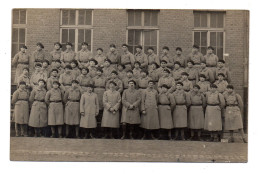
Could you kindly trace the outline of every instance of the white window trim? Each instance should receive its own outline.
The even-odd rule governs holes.
[[[92,25],[78,25],[78,21],[79,11],[80,10],[82,9],[61,9],[60,12],[60,43],[62,43],[62,29],[75,29],[75,43],[72,43],[74,47],[74,51],[77,52],[81,50],[78,50],[78,30],[81,29],[91,30],[91,51],[93,51],[93,31],[94,27],[93,26],[94,21],[93,19],[94,13],[93,11],[95,10],[91,10],[92,14],[92,20],[91,18]],[[62,25],[62,10],[76,10],[75,25]]]

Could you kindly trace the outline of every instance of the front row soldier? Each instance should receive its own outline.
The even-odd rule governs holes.
[[[87,89],[85,93],[81,96],[80,103],[80,113],[81,117],[80,122],[80,127],[85,129],[84,130],[85,135],[84,138],[87,139],[89,134],[90,138],[94,138],[94,130],[97,126],[96,116],[98,116],[99,112],[99,102],[97,94],[93,92],[93,90],[94,86],[92,84],[88,84],[86,87]]]
[[[47,126],[48,125],[48,121],[47,106],[45,102],[45,98],[47,91],[46,93],[45,87],[44,89],[46,83],[45,80],[41,79],[39,79],[38,82],[38,87],[34,89],[31,93],[29,101],[30,101],[31,107],[31,111],[29,121],[29,126],[33,127],[35,132],[34,137],[43,136],[43,128]]]
[[[69,135],[69,130],[70,126],[75,126],[76,139],[77,138],[79,138],[79,133],[80,115],[80,100],[82,93],[82,91],[80,87],[79,88],[79,83],[77,80],[73,80],[72,82],[72,86],[66,91],[63,100],[65,105],[64,122],[66,125],[66,137],[70,136]]]
[[[16,137],[23,136],[28,136],[27,133],[27,127],[29,119],[29,93],[27,89],[26,88],[26,83],[23,81],[22,80],[19,84],[18,89],[14,92],[12,100],[12,104],[14,105],[14,119],[15,125]],[[21,128],[21,132],[20,130]]]
[[[46,96],[45,97],[45,101],[48,105],[48,125],[51,126],[51,131],[52,133],[51,138],[57,137],[55,135],[55,128],[58,127],[58,130],[59,138],[62,138],[62,125],[64,124],[63,107],[62,98],[63,100],[63,93],[61,89],[60,88],[60,84],[58,81],[54,81],[53,84],[53,88],[47,92]]]
[[[130,127],[130,131],[129,136],[130,139],[134,139],[133,137],[133,133],[134,131],[141,122],[140,117],[140,109],[141,95],[140,91],[136,89],[136,82],[133,80],[129,80],[128,83],[129,87],[123,92],[122,99],[122,106],[123,104],[122,111],[122,115],[121,120],[123,132],[121,139],[125,139],[126,135],[127,127]]]

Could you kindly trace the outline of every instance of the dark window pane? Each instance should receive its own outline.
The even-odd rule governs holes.
[[[217,16],[217,26],[215,27],[219,28],[223,28],[224,26],[224,14],[223,13],[219,13]]]
[[[78,24],[80,25],[84,25],[85,23],[84,24],[85,20],[85,10],[79,10]]]
[[[20,52],[19,51],[18,44],[12,44],[12,57],[14,57],[16,53]]]
[[[200,14],[201,20],[201,26],[199,27],[207,27],[207,14],[206,13],[202,13]]]
[[[217,35],[217,46],[223,47],[223,32],[218,32]]]
[[[201,47],[201,52],[203,55],[207,55],[206,54],[207,47]]]
[[[66,49],[66,44],[64,44],[66,43],[62,44],[62,50],[65,51]]]
[[[129,45],[133,45],[134,43],[134,30],[128,30],[128,43]]]
[[[75,25],[75,21],[76,13],[75,15],[76,11],[77,10],[70,10],[69,13],[69,25]]]
[[[210,35],[210,45],[213,46],[217,46],[216,43],[216,32],[211,32]]]
[[[70,41],[73,45],[74,47],[75,39],[75,29],[69,29],[69,43]]]
[[[78,32],[78,41],[81,45],[82,42],[84,42],[84,29],[79,29]]]
[[[135,30],[134,41],[134,45],[140,45],[141,43],[141,31],[139,30]]]
[[[26,24],[26,10],[20,10],[20,24]]]
[[[157,45],[157,32],[158,31],[155,30],[151,31],[151,45]]]
[[[151,12],[149,11],[145,11],[144,14],[144,25],[147,26],[151,26]]]
[[[158,11],[153,11],[155,12],[152,12],[151,22],[151,26],[157,26],[158,24]]]
[[[198,13],[194,13],[194,27],[200,27],[200,14]]]
[[[144,52],[147,54],[148,53],[147,50],[149,46],[146,46],[145,44],[144,48]]]
[[[19,24],[19,10],[13,10],[13,24]]]
[[[217,55],[220,60],[223,59],[223,48],[221,47],[217,49]]]
[[[25,29],[19,29],[19,43],[25,43]]]
[[[215,28],[216,28],[217,16],[217,14],[215,13],[211,13],[210,16],[210,27]]]
[[[144,45],[148,45],[148,47],[151,43],[151,37],[150,32],[145,31],[144,34]]]
[[[62,10],[62,25],[68,25],[69,14],[69,10]]]
[[[134,47],[133,46],[129,46],[128,48],[129,52],[132,52],[130,53],[135,54]]]
[[[200,46],[200,32],[194,32],[194,44]]]
[[[12,33],[12,42],[18,42],[18,29],[17,28],[13,28]]]
[[[88,25],[92,25],[92,10],[84,10],[86,11],[85,24]]]
[[[201,32],[201,46],[207,46],[207,32]]]
[[[157,46],[153,46],[154,49],[154,53],[157,54]]]
[[[91,30],[85,30],[85,40],[90,46],[91,42]]]
[[[134,11],[128,11],[128,26],[134,26]]]
[[[142,25],[141,22],[141,11],[135,11],[135,26],[141,26]]]
[[[66,43],[68,40],[68,29],[62,29],[62,43]]]

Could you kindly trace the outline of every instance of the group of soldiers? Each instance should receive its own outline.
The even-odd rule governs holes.
[[[12,61],[12,65],[16,68],[15,82],[19,88],[14,92],[12,100],[14,107],[14,116],[16,136],[27,136],[28,125],[34,129],[34,137],[40,136],[47,125],[51,128],[51,137],[63,137],[63,127],[65,127],[65,137],[68,137],[72,125],[75,129],[75,136],[79,138],[79,127],[84,130],[84,138],[94,138],[97,125],[97,118],[101,119],[101,126],[104,130],[104,138],[114,138],[114,129],[121,130],[121,139],[129,138],[133,139],[139,137],[143,139],[158,139],[155,135],[156,130],[160,130],[159,139],[166,130],[168,139],[178,139],[185,140],[185,129],[190,128],[190,140],[202,140],[200,131],[205,130],[210,133],[210,141],[219,141],[224,130],[230,131],[231,137],[230,141],[234,143],[233,132],[239,130],[244,142],[247,142],[244,133],[241,113],[243,106],[241,96],[234,91],[234,87],[230,85],[231,79],[229,70],[225,66],[225,60],[219,60],[214,53],[214,48],[210,45],[205,56],[200,53],[198,45],[193,45],[191,53],[187,56],[182,55],[182,48],[177,47],[175,57],[169,54],[169,47],[163,46],[161,56],[156,55],[153,47],[149,47],[146,55],[139,44],[134,55],[128,51],[128,44],[122,44],[122,55],[117,50],[114,44],[109,45],[109,52],[105,55],[102,48],[98,48],[95,56],[88,49],[88,43],[83,42],[81,50],[75,53],[70,42],[66,43],[66,51],[61,51],[62,45],[56,42],[48,60],[45,55],[43,43],[37,43],[37,50],[30,55],[26,46],[22,46],[20,52],[16,54]],[[172,137],[172,130],[175,131]]]

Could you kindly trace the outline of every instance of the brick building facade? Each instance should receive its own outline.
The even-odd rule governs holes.
[[[29,52],[33,52],[36,48],[36,43],[41,41],[44,45],[47,53],[53,50],[53,43],[59,41],[63,44],[66,40],[73,42],[73,45],[78,47],[75,51],[79,49],[80,44],[83,40],[90,43],[90,48],[95,55],[97,47],[103,48],[105,54],[109,48],[109,44],[115,43],[119,52],[121,43],[127,43],[132,46],[133,51],[135,45],[140,44],[145,48],[148,46],[154,46],[158,55],[163,46],[169,46],[171,55],[175,55],[175,47],[182,47],[184,55],[188,55],[194,43],[200,46],[201,51],[205,53],[205,48],[210,45],[214,46],[219,57],[225,59],[227,65],[231,71],[232,83],[243,98],[247,109],[248,70],[249,30],[249,12],[236,10],[219,10],[215,11],[197,10],[137,10],[115,9],[95,9],[91,10],[77,9],[13,9],[13,16],[12,51],[12,56],[19,51],[19,45],[26,44]],[[12,69],[12,83],[14,78],[14,69]]]

